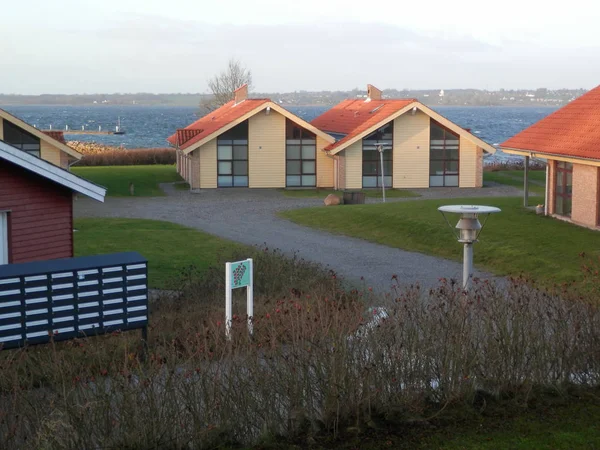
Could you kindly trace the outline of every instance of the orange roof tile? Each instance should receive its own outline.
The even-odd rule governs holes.
[[[542,153],[591,159],[600,159],[600,113],[600,85],[512,137],[500,145],[501,148],[520,150]]]
[[[222,128],[240,118],[265,103],[270,102],[270,99],[247,99],[237,104],[233,101],[229,102],[212,112],[206,115],[183,129],[179,129],[166,140],[173,145],[179,145],[179,149],[185,149],[198,142]]]
[[[41,132],[45,133],[44,134],[56,140],[61,143],[66,145],[66,141],[65,141],[63,132],[61,131],[52,131],[46,130]]]
[[[370,128],[380,123],[393,114],[417,100],[413,99],[379,100],[350,99],[345,100],[311,121],[312,125],[326,132],[346,134],[347,135],[335,143],[329,145],[325,150],[332,150],[347,141],[352,139]]]

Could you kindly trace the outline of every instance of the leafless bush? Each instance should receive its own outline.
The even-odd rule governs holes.
[[[244,314],[234,316],[231,341],[224,337],[221,279],[214,273],[196,283],[189,281],[184,296],[152,304],[149,355],[142,359],[136,335],[127,333],[5,352],[0,355],[0,433],[7,448],[193,448],[207,448],[215,444],[250,444],[275,437],[335,436],[349,426],[360,426],[376,415],[400,420],[442,410],[449,404],[473,402],[478,396],[509,396],[525,404],[537,387],[562,392],[571,385],[596,386],[600,383],[600,312],[595,304],[570,298],[567,291],[545,292],[516,279],[502,286],[476,281],[468,294],[444,279],[438,288],[425,292],[418,287],[397,290],[385,308],[367,309],[359,292],[346,293],[335,274],[298,259],[283,263],[281,254],[265,251],[256,256],[258,273],[267,272],[257,285],[253,338],[248,335]]]
[[[175,149],[149,149],[127,150],[110,150],[100,153],[87,155],[78,162],[77,166],[106,166],[139,165],[170,165],[175,164],[176,160]]]
[[[514,160],[510,160],[493,160],[492,162],[484,164],[483,171],[493,172],[497,171],[518,170],[524,170],[524,161],[519,159]],[[529,170],[546,170],[546,165],[543,161],[531,159],[529,162]]]
[[[79,166],[101,166],[124,165],[171,165],[176,163],[176,156],[175,149],[165,148],[130,149],[108,146],[92,142],[69,141],[68,145],[85,156],[76,164]]]

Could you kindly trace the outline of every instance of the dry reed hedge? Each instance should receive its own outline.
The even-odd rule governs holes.
[[[102,166],[125,165],[168,165],[175,164],[176,160],[176,154],[174,149],[170,148],[128,149],[103,145],[92,142],[69,141],[68,145],[85,156],[76,164],[79,166]]]
[[[544,292],[517,278],[502,286],[478,281],[467,295],[451,281],[442,280],[439,287],[426,292],[417,286],[399,288],[388,298],[379,298],[370,292],[346,291],[336,274],[297,258],[289,259],[277,252],[263,251],[255,253],[257,285],[253,338],[248,335],[242,309],[243,297],[237,292],[231,341],[224,337],[221,270],[201,276],[185,273],[182,296],[152,303],[148,356],[143,359],[136,333],[126,333],[0,353],[0,434],[5,448],[211,448],[217,445],[249,445],[274,439],[294,439],[306,444],[322,437],[336,437],[350,427],[360,427],[377,416],[396,421],[426,416],[456,403],[473,403],[477,398],[509,396],[525,404],[538,387],[564,393],[570,386],[591,387],[600,385],[600,312],[594,303],[571,299],[567,291]],[[366,302],[385,304],[384,308],[366,308]]]

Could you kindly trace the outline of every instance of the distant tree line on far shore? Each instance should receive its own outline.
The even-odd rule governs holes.
[[[566,89],[554,90],[540,88],[531,90],[506,90],[502,89],[495,91],[472,89],[448,89],[410,90],[384,89],[384,98],[415,98],[428,105],[485,106],[560,106],[585,93],[586,89]],[[116,93],[114,94],[86,94],[64,95],[54,94],[32,95],[0,94],[0,107],[4,105],[99,105],[186,106],[196,107],[202,102],[210,98],[210,94],[188,93],[164,94],[140,93]],[[300,91],[281,93],[251,92],[250,97],[269,98],[283,106],[305,106],[309,105],[322,106],[331,106],[346,98],[361,98],[367,94],[363,89],[354,89],[349,91]]]

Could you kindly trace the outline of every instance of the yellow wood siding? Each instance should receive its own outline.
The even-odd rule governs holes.
[[[317,187],[323,187],[330,188],[334,186],[334,160],[326,154],[323,150],[329,143],[317,135],[317,145],[316,149],[317,155],[316,167],[317,173]]]
[[[476,172],[476,187],[482,187],[483,185],[483,150],[481,147],[477,147],[477,151]]]
[[[51,163],[57,166],[61,167],[61,150],[42,140],[41,139],[40,146],[40,155],[42,159]]]
[[[249,149],[249,188],[281,188],[286,186],[285,177],[285,135],[286,117],[272,110],[268,115],[263,111],[257,113],[249,119],[248,141]]]
[[[2,140],[4,138],[3,133],[3,127],[4,127],[3,123],[3,119],[1,117],[0,119],[0,140]]]
[[[192,189],[200,189],[200,164],[199,149],[195,149],[191,154],[191,165],[192,163],[191,172],[191,181],[189,181],[190,187]]]
[[[362,189],[362,140],[359,140],[345,149],[345,189]]]
[[[459,173],[459,187],[476,187],[477,183],[477,155],[478,157],[477,145],[471,141],[462,137],[460,138]]]
[[[197,149],[199,153],[200,187],[203,188],[217,188],[217,142],[216,138],[209,141]]]
[[[338,190],[342,190],[346,189],[346,177],[345,175],[346,171],[345,156],[345,150],[343,150],[337,154],[338,160]]]
[[[429,188],[430,130],[430,117],[419,110],[414,116],[409,111],[394,120],[393,149],[393,188]]]

